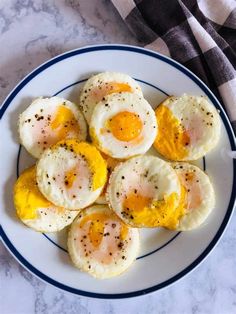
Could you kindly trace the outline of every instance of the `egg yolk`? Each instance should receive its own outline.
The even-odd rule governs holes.
[[[36,172],[35,165],[22,173],[16,182],[14,188],[14,202],[17,214],[19,218],[24,219],[37,219],[37,210],[41,208],[46,208],[53,205],[42,195],[37,186],[36,177]]]
[[[65,106],[61,105],[59,107],[53,120],[51,121],[50,126],[52,130],[56,131],[58,141],[64,139],[69,134],[67,133],[72,133],[75,137],[77,133],[78,135],[80,131],[80,129],[78,123],[73,113],[70,109]]]
[[[174,161],[182,160],[188,156],[188,151],[187,147],[190,143],[190,138],[188,134],[183,127],[179,121],[173,114],[169,108],[161,104],[157,108],[155,111],[158,125],[158,133],[156,138],[154,142],[154,146],[158,151],[160,153],[167,158],[171,160],[176,160]]]
[[[75,180],[78,173],[77,167],[73,167],[73,168],[66,172],[65,178],[66,186],[67,188],[71,188]]]
[[[112,133],[114,137],[121,141],[129,142],[137,138],[140,134],[142,130],[143,126],[142,120],[140,118],[136,113],[134,113],[127,111],[122,111],[124,112],[120,112],[114,116],[109,120],[108,127],[109,129]]]
[[[174,230],[177,228],[180,218],[184,215],[186,211],[187,201],[187,192],[184,186],[182,184],[181,186],[181,193],[180,200],[179,204],[175,210],[163,226],[169,229]]]
[[[189,211],[196,208],[200,206],[202,202],[202,193],[200,187],[198,178],[194,172],[185,172],[179,176],[182,184],[185,188],[187,191],[187,200],[186,209]]]
[[[100,244],[104,236],[105,223],[106,223],[113,218],[117,221],[118,217],[113,217],[107,214],[103,213],[95,213],[88,215],[81,220],[80,225],[81,229],[86,223],[90,223],[88,235],[90,239],[90,240],[94,247],[98,247]],[[119,221],[120,227],[120,239],[123,240],[127,237],[128,231],[128,227],[121,221]]]
[[[53,148],[57,149],[58,147],[62,147],[74,153],[84,157],[86,160],[88,164],[90,170],[92,174],[92,189],[95,190],[104,186],[106,182],[107,178],[107,166],[106,162],[103,158],[98,150],[92,145],[85,142],[79,142],[78,140],[74,139],[69,139],[58,142],[55,146],[54,144]],[[72,185],[74,180],[73,175],[75,170],[73,167],[66,175],[71,179],[70,181],[71,187]],[[69,185],[69,180],[68,183]]]
[[[104,96],[109,95],[114,93],[125,92],[132,92],[132,90],[131,86],[125,83],[111,82],[106,82],[105,84],[99,85],[95,88],[93,88],[92,93],[92,95],[97,102],[101,100]]]
[[[105,85],[105,86],[107,90],[108,90],[106,94],[108,95],[109,94],[123,92],[132,92],[132,90],[131,86],[125,83],[111,82]]]
[[[128,219],[137,226],[144,227],[152,227],[163,226],[167,220],[172,214],[178,205],[179,199],[178,194],[174,192],[167,196],[162,200],[158,200],[154,201],[150,198],[141,195],[133,192],[128,194],[126,199],[124,201],[123,206],[123,210],[121,213],[123,217]]]

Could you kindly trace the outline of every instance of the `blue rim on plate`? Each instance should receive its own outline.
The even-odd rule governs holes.
[[[45,275],[28,262],[16,249],[9,239],[1,226],[0,227],[0,235],[5,245],[18,261],[31,272],[43,280],[63,290],[79,295],[97,298],[112,299],[127,298],[146,294],[163,288],[177,281],[191,271],[202,262],[211,251],[217,243],[222,235],[230,219],[234,207],[236,196],[236,160],[233,160],[233,181],[231,195],[227,211],[220,227],[212,240],[205,250],[190,265],[173,277],[157,285],[142,290],[125,293],[113,294],[102,294],[85,291],[69,287]],[[177,62],[169,58],[155,52],[141,48],[125,45],[100,45],[96,46],[91,46],[70,51],[56,57],[46,62],[34,70],[19,83],[6,99],[0,110],[0,120],[7,108],[22,88],[38,74],[54,64],[76,55],[105,50],[112,50],[129,51],[149,56],[167,63],[183,73],[198,85],[204,92],[219,111],[221,117],[227,132],[232,150],[236,150],[235,139],[233,131],[227,116],[222,107],[211,91],[209,89],[197,76]]]

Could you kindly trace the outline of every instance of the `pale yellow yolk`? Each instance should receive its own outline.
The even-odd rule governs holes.
[[[86,223],[90,222],[89,231],[88,235],[94,247],[98,247],[100,244],[102,240],[104,235],[105,223],[106,223],[114,217],[117,222],[117,217],[103,213],[93,213],[83,218],[80,223],[80,227],[82,228]],[[127,237],[128,231],[128,227],[121,221],[119,221],[120,227],[120,239],[123,240]]]
[[[88,166],[92,174],[92,186],[93,190],[97,190],[97,189],[102,187],[105,185],[107,178],[107,166],[106,162],[103,158],[98,150],[92,145],[85,142],[79,142],[78,140],[74,139],[69,139],[67,140],[58,142],[57,144],[52,147],[53,150],[53,148],[57,149],[59,147],[63,147],[68,150],[75,153],[76,154],[84,157],[88,164]],[[71,185],[72,185],[75,178],[74,177],[72,181],[72,173],[73,175],[75,169],[73,168],[70,173],[70,170],[68,174],[68,175],[71,179]]]
[[[108,123],[108,127],[109,129],[112,133],[114,137],[121,141],[125,141],[128,142],[138,138],[142,130],[143,126],[142,120],[141,120],[137,114],[131,112],[125,111],[121,112],[120,112],[111,118]]]
[[[164,156],[169,159],[178,161],[179,160],[183,160],[188,154],[187,146],[189,145],[190,141],[189,136],[177,118],[173,114],[170,109],[163,105],[159,105],[155,111],[157,120],[158,128],[158,133],[154,143],[154,147]]]
[[[127,197],[124,201],[122,214],[125,218],[129,218],[129,220],[137,226],[144,227],[152,227],[163,226],[167,220],[172,214],[178,205],[179,197],[177,193],[172,193],[168,196],[161,200],[153,201],[152,199],[132,192]]]
[[[180,218],[184,215],[186,211],[187,201],[187,192],[184,186],[182,184],[181,187],[181,193],[180,200],[179,204],[176,209],[172,214],[170,217],[163,226],[169,229],[174,230],[175,230],[178,225]]]
[[[35,165],[22,173],[16,182],[14,188],[14,202],[17,214],[19,218],[24,219],[37,219],[37,209],[46,208],[53,205],[42,195],[37,186],[36,179],[36,172]]]
[[[108,95],[113,93],[126,92],[132,92],[132,88],[130,87],[131,86],[125,83],[111,82],[105,85],[107,90],[108,90],[106,94]]]
[[[61,105],[58,109],[56,113],[55,118],[51,121],[50,125],[51,129],[55,131],[57,135],[57,139],[58,141],[63,139],[70,133],[74,134],[75,137],[78,133],[79,135],[80,129],[78,123],[73,113],[70,109],[65,106]]]
[[[75,180],[77,175],[78,175],[78,171],[76,167],[73,167],[73,168],[66,172],[65,179],[65,181],[67,188],[71,188]]]

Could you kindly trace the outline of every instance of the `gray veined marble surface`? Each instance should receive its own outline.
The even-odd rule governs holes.
[[[142,297],[120,300],[100,300],[76,296],[59,290],[41,281],[19,265],[0,242],[0,314],[26,314],[30,313],[59,314],[82,314],[93,313],[97,314],[130,313],[165,313],[170,314],[199,313],[214,313],[227,314],[236,313],[236,218],[234,214],[225,235],[211,255],[198,268],[174,285],[161,291]],[[0,104],[20,79],[41,63],[62,52],[89,44],[108,43],[122,43],[138,45],[138,43],[129,31],[111,4],[109,0],[0,0]]]

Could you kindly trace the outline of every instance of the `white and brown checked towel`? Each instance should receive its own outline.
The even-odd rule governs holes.
[[[192,71],[205,82],[223,104],[226,110],[236,133],[236,73],[235,69],[236,65],[236,0],[131,0],[111,0],[128,26],[138,39],[145,47],[156,51],[171,57],[181,63]]]

